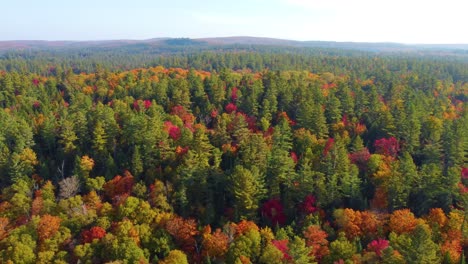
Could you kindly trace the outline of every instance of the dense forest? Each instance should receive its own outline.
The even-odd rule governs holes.
[[[267,47],[238,50],[234,47],[222,51],[200,50],[153,56],[147,53],[90,52],[34,51],[2,53],[0,60],[0,263],[372,263],[465,263],[468,245],[467,213],[468,201],[468,114],[465,106],[468,94],[468,63],[464,54],[444,57],[413,54],[378,54],[361,51],[339,51],[332,49],[284,49]]]

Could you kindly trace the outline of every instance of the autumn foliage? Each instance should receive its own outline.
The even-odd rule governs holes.
[[[90,243],[95,239],[99,240],[99,239],[103,238],[106,234],[106,231],[102,228],[98,226],[95,226],[88,230],[83,231],[82,234],[82,239],[83,243]]]
[[[395,157],[398,153],[400,149],[400,146],[398,140],[394,137],[390,137],[388,138],[383,138],[379,139],[374,142],[374,146],[376,150],[376,153],[382,154],[388,156]]]
[[[103,188],[106,195],[109,199],[113,199],[119,196],[124,196],[129,194],[132,189],[134,183],[134,179],[132,175],[127,171],[125,171],[123,177],[119,175],[116,176],[111,180],[104,184]]]
[[[411,211],[407,209],[403,209],[395,211],[391,215],[389,221],[389,229],[398,234],[410,233],[411,232],[415,229],[418,223],[417,219]]]
[[[304,232],[304,236],[306,241],[306,245],[311,249],[310,254],[314,256],[316,260],[320,260],[325,256],[329,254],[329,248],[328,250],[329,241],[327,240],[328,234],[319,227],[321,226],[315,225],[310,225]]]
[[[46,214],[46,215],[42,216],[38,224],[37,230],[39,239],[41,241],[43,241],[50,238],[55,235],[58,231],[60,227],[60,224],[62,221],[59,217]]]
[[[219,229],[212,233],[210,226],[206,226],[203,231],[202,238],[203,236],[202,246],[203,250],[202,255],[206,257],[207,256],[218,258],[223,257],[228,250],[229,240],[228,236]]]
[[[180,246],[183,250],[193,255],[196,251],[196,246],[197,242],[196,237],[199,233],[195,219],[184,219],[180,217],[175,217],[166,223],[166,229],[174,238],[174,239]]]
[[[286,216],[284,213],[283,205],[281,203],[279,199],[271,199],[269,200],[263,204],[261,211],[263,216],[267,218],[274,225],[283,225],[286,221]]]
[[[379,238],[370,242],[367,246],[367,250],[375,252],[379,257],[382,256],[382,251],[388,247],[389,247],[389,241],[384,239]]]
[[[0,263],[325,263],[462,263],[468,245],[466,216],[468,187],[468,170],[465,163],[467,72],[463,54],[457,52],[456,59],[421,60],[406,56],[361,55],[340,57],[321,50],[317,56],[303,50],[291,50],[291,54],[257,53],[254,47],[245,52],[237,45],[234,52],[193,54],[191,49],[169,56],[143,56],[123,61],[122,56],[103,56],[104,66],[86,59],[94,49],[81,53],[79,63],[71,64],[65,59],[46,58],[47,50],[35,51],[28,55],[0,56],[0,221]],[[148,57],[152,60],[144,65],[184,65],[192,69],[156,67],[135,68]],[[107,57],[118,57],[109,64]],[[191,40],[168,40],[183,43]]]

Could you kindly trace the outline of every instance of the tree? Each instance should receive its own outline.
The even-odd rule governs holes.
[[[294,236],[292,240],[290,241],[289,246],[289,253],[294,262],[294,263],[301,264],[309,264],[318,263],[314,261],[314,256],[309,254],[309,250],[306,245],[305,240],[297,236]]]
[[[390,233],[390,241],[393,246],[400,252],[408,263],[441,263],[441,257],[439,252],[438,245],[432,241],[430,231],[428,227],[420,224],[415,227],[413,234],[407,234],[397,235],[394,233]]]
[[[402,210],[398,210],[394,211],[390,217],[389,222],[389,229],[397,234],[411,233],[416,227],[418,223],[417,219],[415,218],[413,213],[408,209],[400,209]]]
[[[327,240],[328,234],[319,227],[321,226],[315,225],[311,225],[304,231],[304,235],[307,247],[311,248],[310,249],[310,253],[309,254],[314,256],[314,258],[318,261],[322,260],[321,259],[329,254],[329,248],[328,250],[329,241]]]
[[[83,231],[81,237],[82,235],[82,239],[83,243],[92,243],[95,239],[98,240],[102,239],[106,234],[106,232],[102,227],[96,226],[88,230]]]
[[[341,260],[339,259],[346,260],[350,260],[352,257],[356,252],[356,248],[355,244],[347,240],[344,233],[340,232],[337,239],[334,241],[330,243],[330,253],[327,257],[331,262]]]
[[[204,228],[202,235],[203,240],[202,243],[202,249],[203,247],[202,255],[207,258],[215,260],[223,258],[228,249],[229,237],[219,229],[212,233],[210,226]]]
[[[196,237],[199,233],[198,229],[197,231],[196,221],[192,219],[184,219],[180,217],[175,217],[166,223],[166,230],[173,236],[176,243],[186,252],[192,255],[196,254],[197,242]]]
[[[270,190],[269,195],[272,196],[284,195],[284,187],[293,185],[290,179],[294,178],[295,172],[295,163],[290,157],[290,151],[292,147],[292,135],[290,126],[287,117],[281,116],[278,124],[275,128],[273,136],[273,144],[270,157],[269,156],[267,171],[267,175],[266,179],[268,190]]]
[[[250,170],[244,168],[240,165],[236,166],[232,175],[231,174],[232,189],[232,193],[235,199],[235,204],[236,214],[239,219],[254,219],[258,209],[260,200],[265,196],[266,190],[264,186],[264,181],[259,174],[258,170],[254,167]]]
[[[59,217],[53,216],[47,214],[43,216],[42,216],[38,224],[37,230],[40,241],[43,241],[50,238],[55,235],[58,231],[60,226],[61,220]]]
[[[161,261],[157,263],[162,264],[187,264],[189,263],[187,259],[187,257],[183,251],[177,250],[171,250],[166,258],[165,258]]]
[[[260,256],[261,248],[261,238],[258,229],[253,229],[249,229],[243,234],[235,238],[230,245],[226,258],[226,263],[236,263],[237,259],[241,259],[247,257],[253,262]]]
[[[75,196],[79,191],[80,189],[80,182],[78,176],[75,175],[64,179],[59,182],[60,191],[59,196],[60,198],[65,199]]]

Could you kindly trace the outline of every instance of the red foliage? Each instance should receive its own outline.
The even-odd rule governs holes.
[[[105,236],[106,235],[106,231],[102,228],[98,226],[94,227],[93,226],[90,230],[86,230],[81,233],[83,243],[91,243],[94,239],[98,239],[99,240]]]
[[[298,157],[296,153],[295,152],[291,152],[290,155],[291,158],[294,162],[295,163],[297,164],[298,162]]]
[[[225,111],[229,114],[236,111],[237,110],[237,106],[233,103],[229,103],[227,106],[226,104]]]
[[[118,197],[119,196],[129,195],[133,187],[134,183],[134,179],[130,172],[126,171],[124,173],[124,177],[123,177],[119,175],[115,176],[113,179],[104,184],[103,188],[105,194],[109,199],[113,199]]]
[[[371,241],[367,246],[367,249],[376,253],[379,257],[382,255],[382,251],[388,247],[389,247],[389,241],[384,239],[379,238],[379,239]]]
[[[232,89],[231,95],[231,99],[234,103],[238,98],[238,96],[237,93],[238,89],[239,88],[235,87]]]
[[[167,121],[164,123],[165,129],[168,133],[170,137],[174,140],[178,140],[181,136],[181,132],[180,128],[173,124],[169,121]]]
[[[174,140],[178,140],[181,136],[181,132],[180,128],[176,126],[172,126],[169,130],[169,136]]]
[[[359,167],[359,169],[364,170],[366,169],[368,160],[369,160],[371,155],[368,149],[366,148],[364,148],[360,150],[349,154],[349,158],[351,162]]]
[[[133,104],[133,108],[137,111],[140,111],[140,107],[141,103],[143,105],[145,109],[149,109],[151,107],[152,103],[150,100],[143,100],[145,101],[139,100],[134,100]]]
[[[316,202],[316,198],[312,195],[307,195],[304,200],[300,205],[300,210],[306,214],[310,214],[313,213],[317,211],[317,207],[315,206]]]
[[[292,258],[288,253],[289,250],[288,245],[289,241],[286,239],[282,239],[284,240],[272,240],[271,243],[279,250],[283,253],[283,260],[291,261],[292,259]]]
[[[286,119],[286,120],[290,126],[293,126],[297,124],[297,122],[293,120],[288,116],[286,112],[282,112],[278,114],[278,120],[279,122],[282,118]]]
[[[139,111],[140,109],[139,104],[139,100],[134,100],[133,105],[134,110]]]
[[[274,129],[273,127],[269,127],[264,133],[264,138],[271,138],[274,133]]]
[[[333,138],[329,138],[326,143],[323,151],[323,156],[327,156],[331,148],[332,148],[334,144],[334,140]]]
[[[34,101],[33,104],[33,108],[36,109],[40,108],[41,105],[39,101]]]
[[[248,116],[247,114],[239,112],[237,112],[237,117],[241,116],[242,117],[243,117],[250,131],[255,132],[257,131],[256,121],[256,117],[252,116]]]
[[[468,168],[464,167],[463,167],[461,171],[461,175],[462,179],[468,179]]]
[[[261,212],[263,216],[270,220],[273,225],[284,225],[286,221],[286,216],[284,213],[284,209],[279,199],[277,198],[273,198],[264,203],[262,207]]]
[[[144,100],[144,105],[145,109],[149,109],[151,107],[152,103],[150,100]]]
[[[385,138],[379,139],[374,142],[374,146],[376,149],[376,153],[382,154],[387,156],[396,157],[400,148],[398,140],[394,137],[389,137],[391,138]]]
[[[341,121],[343,122],[344,126],[348,126],[349,124],[347,115],[346,114],[342,116],[342,120]]]
[[[216,118],[218,116],[218,112],[215,108],[214,110],[212,110],[210,115],[211,115],[212,118]]]
[[[171,113],[172,115],[176,115],[181,118],[183,122],[185,127],[190,128],[191,128],[195,120],[195,117],[184,108],[183,106],[177,105],[172,108]]]

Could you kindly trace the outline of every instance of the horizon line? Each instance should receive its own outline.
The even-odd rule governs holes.
[[[378,44],[389,44],[414,45],[468,45],[468,43],[409,43],[394,41],[356,41],[350,40],[346,41],[328,40],[302,40],[282,38],[269,37],[259,36],[237,35],[235,36],[204,37],[186,37],[182,36],[178,37],[164,37],[142,38],[132,38],[102,39],[85,39],[81,40],[63,39],[18,39],[0,40],[0,42],[35,42],[33,41],[42,42],[101,42],[124,41],[136,41],[134,42],[143,41],[161,40],[174,39],[189,39],[193,40],[220,39],[247,38],[258,39],[264,39],[282,41],[286,41],[302,43],[307,42],[322,42],[345,43],[355,43]]]

